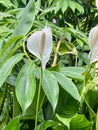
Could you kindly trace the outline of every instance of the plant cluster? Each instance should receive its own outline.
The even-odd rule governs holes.
[[[98,111],[97,113],[98,105],[98,68],[97,39],[98,41],[97,32],[98,10],[96,7],[98,3],[92,0],[46,0],[48,1],[40,0],[0,0],[0,129],[3,130],[71,130],[98,130]],[[91,30],[92,26],[94,28]]]

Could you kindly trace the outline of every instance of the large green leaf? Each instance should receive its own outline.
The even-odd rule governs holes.
[[[17,55],[13,56],[4,62],[0,67],[0,88],[6,80],[9,75],[10,75],[12,70],[15,65],[16,64],[23,58],[23,54],[21,53],[19,54],[15,54]]]
[[[59,121],[61,121],[64,125],[68,127],[68,129],[73,130],[90,130],[92,128],[93,124],[92,122],[88,121],[86,117],[84,116],[86,115],[81,114],[77,114],[74,116],[69,118],[63,117],[57,114],[56,115]]]
[[[71,77],[71,78],[83,81],[84,80],[84,76],[81,74],[83,73],[85,69],[82,67],[64,67],[62,68],[61,69],[61,73],[66,76]]]
[[[36,86],[36,82],[34,74],[34,70],[35,68],[32,63],[33,62],[27,62],[22,68],[19,73],[16,81],[16,87],[15,92],[16,90],[16,96],[21,107],[23,111],[24,113],[28,107],[29,107],[33,100],[35,94]]]
[[[90,130],[92,128],[93,124],[92,122],[88,121],[86,117],[84,116],[86,115],[78,114],[72,118],[70,125],[70,130]]]
[[[46,70],[45,70],[43,74],[43,79],[42,86],[45,93],[52,106],[54,111],[55,111],[56,106],[58,101],[59,93],[59,87],[56,79],[52,73],[50,71]]]
[[[52,72],[61,86],[62,87],[75,99],[79,101],[80,101],[80,96],[78,91],[76,87],[72,81],[68,78],[62,74],[57,72],[52,71]]]
[[[15,118],[9,121],[9,122],[5,128],[4,130],[20,130],[19,125],[19,118],[17,118],[19,117]]]
[[[70,117],[74,115],[78,112],[79,106],[79,102],[72,97],[68,92],[64,91],[64,90],[61,86],[60,88],[59,101],[57,107],[57,111],[56,112],[60,115],[61,115],[65,117]]]
[[[25,8],[21,17],[18,24],[14,30],[13,34],[14,36],[19,35],[26,35],[28,33],[32,26],[35,18],[35,9],[36,11],[35,4],[35,0],[30,0],[26,7]]]

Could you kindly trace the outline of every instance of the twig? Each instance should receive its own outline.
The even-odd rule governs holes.
[[[56,50],[53,62],[52,66],[55,66],[57,61],[58,53],[60,46],[62,42],[63,38],[61,38],[58,42],[56,49]]]

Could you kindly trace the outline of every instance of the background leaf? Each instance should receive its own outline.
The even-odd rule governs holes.
[[[0,68],[0,88],[6,80],[9,75],[10,75],[12,70],[15,65],[16,64],[23,58],[23,54],[21,53],[19,54],[15,54],[17,55],[13,56],[4,62],[5,63],[1,65]]]
[[[20,19],[18,24],[14,30],[13,35],[11,36],[22,35],[26,35],[31,28],[33,24],[35,17],[35,9],[36,11],[35,6],[35,0],[30,0],[26,7],[25,7],[22,15]]]

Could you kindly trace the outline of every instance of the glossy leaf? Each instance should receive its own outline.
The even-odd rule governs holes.
[[[23,55],[22,53],[18,54],[17,54],[13,56],[4,62],[5,63],[1,65],[0,68],[0,88],[6,80],[9,75],[10,75],[12,70],[16,63],[17,64],[21,59],[22,61]]]
[[[66,118],[62,117],[57,114],[56,115],[56,116],[58,119],[60,121],[65,125],[68,127],[69,130],[70,126],[71,118]]]
[[[72,118],[71,123],[70,125],[72,126],[70,126],[71,130],[90,130],[92,128],[93,124],[93,123],[87,120],[85,116],[86,115],[78,114]]]
[[[43,79],[42,86],[45,93],[52,106],[54,111],[55,111],[55,109],[57,105],[59,94],[59,87],[56,79],[52,73],[50,71],[46,70],[45,70],[43,74]]]
[[[34,67],[32,63],[30,62],[31,63],[26,63],[22,68],[19,73],[16,81],[16,87],[15,92],[16,90],[16,96],[21,107],[23,112],[25,112],[28,107],[29,107],[33,100],[35,94],[36,86],[36,82],[34,74]]]
[[[53,72],[52,72],[61,86],[61,87],[65,88],[63,89],[65,90],[75,99],[79,101],[80,101],[80,96],[78,91],[76,87],[72,81],[68,78],[62,74],[61,73]]]
[[[35,9],[36,11],[35,4],[35,0],[30,0],[26,7],[25,7],[22,15],[20,20],[18,24],[14,30],[13,35],[11,36],[22,35],[26,35],[28,33],[32,26],[35,18]]]
[[[83,73],[85,69],[82,67],[63,67],[62,69],[61,67],[61,72],[62,74],[71,78],[83,81],[84,80],[84,76],[81,74]]]
[[[41,124],[37,126],[37,130],[46,130],[46,129],[51,127],[57,124],[57,123],[52,120],[47,120],[49,121],[45,121],[41,123]]]

